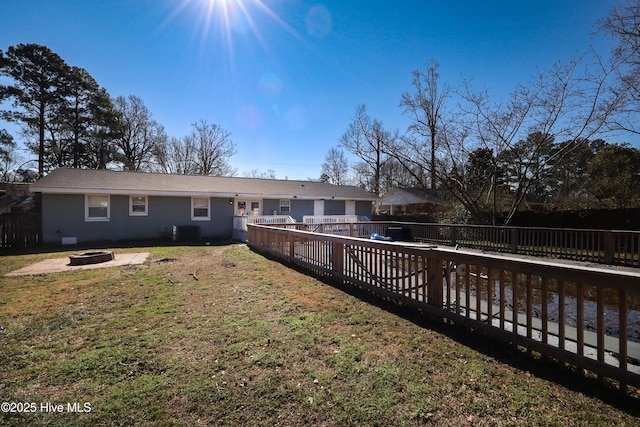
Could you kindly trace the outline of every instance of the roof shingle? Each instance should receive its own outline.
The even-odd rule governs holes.
[[[208,176],[182,175],[121,171],[59,168],[32,184],[31,191],[45,193],[89,193],[185,196],[196,195],[215,197],[248,197],[355,200],[376,200],[374,195],[360,188],[353,186],[338,186],[323,182]]]

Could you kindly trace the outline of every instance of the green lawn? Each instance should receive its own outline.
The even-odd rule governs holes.
[[[14,402],[13,409],[36,409],[31,413],[0,413],[0,425],[265,425],[388,426],[453,425],[549,425],[565,426],[640,425],[640,395],[633,389],[625,398],[601,384],[472,334],[431,322],[405,309],[379,303],[358,292],[350,294],[253,253],[245,245],[167,246],[112,249],[117,252],[152,252],[144,265],[24,277],[0,277],[0,402]],[[5,273],[41,259],[68,256],[66,252],[0,257],[0,273]]]

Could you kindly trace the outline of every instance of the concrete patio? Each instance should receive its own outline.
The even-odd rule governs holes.
[[[71,266],[68,257],[63,258],[47,259],[11,272],[4,276],[20,276],[62,272],[91,269],[113,267],[127,265],[136,265],[143,264],[151,253],[147,252],[142,253],[135,253],[115,254],[114,259],[110,261],[94,264]]]

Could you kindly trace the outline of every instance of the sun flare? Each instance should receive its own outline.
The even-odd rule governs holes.
[[[228,48],[232,48],[234,35],[254,34],[262,46],[266,48],[267,44],[259,26],[265,18],[275,22],[289,33],[296,35],[295,31],[282,19],[262,0],[181,0],[172,15],[175,16],[184,12],[192,16],[195,23],[194,30],[202,43],[215,39],[224,43]]]

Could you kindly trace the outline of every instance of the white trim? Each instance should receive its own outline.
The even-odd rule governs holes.
[[[130,195],[129,198],[129,215],[132,216],[148,216],[148,207],[149,199],[147,195]],[[140,212],[137,212],[133,210],[133,205],[134,207],[133,200],[135,198],[144,198],[144,211]]]
[[[107,210],[106,217],[93,217],[89,215],[89,197],[104,197],[106,194],[85,194],[85,222],[103,222],[110,221],[110,208],[111,204],[110,201],[110,196],[108,193],[106,196],[107,200],[107,204],[106,208]]]
[[[194,196],[192,197],[191,198],[191,220],[194,221],[210,221],[211,219],[211,201],[210,197],[204,197]],[[206,199],[207,203],[207,215],[206,217],[202,216],[195,216],[194,213],[194,201],[197,199]]]

